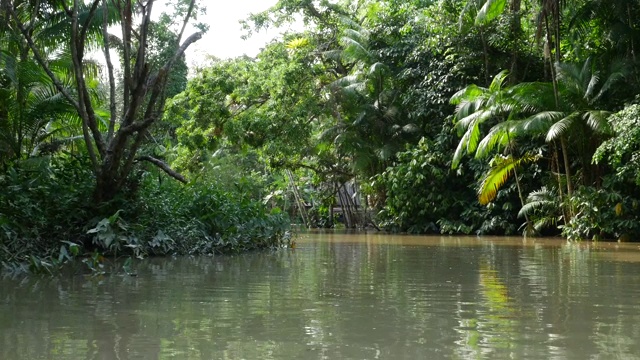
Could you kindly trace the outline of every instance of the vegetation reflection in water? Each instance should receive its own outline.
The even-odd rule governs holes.
[[[631,358],[640,353],[640,306],[636,300],[640,294],[640,251],[636,245],[568,243],[554,240],[523,240],[519,238],[462,238],[367,235],[309,234],[292,250],[231,256],[144,260],[135,265],[138,276],[27,278],[3,278],[0,283],[0,359],[286,359],[420,359],[454,358],[464,359],[507,358]]]

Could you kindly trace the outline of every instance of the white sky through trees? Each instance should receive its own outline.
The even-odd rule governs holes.
[[[254,34],[245,41],[241,37],[244,33],[239,22],[247,18],[250,13],[257,13],[266,10],[277,3],[277,0],[199,0],[199,4],[206,7],[207,11],[206,16],[198,16],[198,22],[203,22],[209,25],[209,30],[204,37],[187,50],[187,61],[190,66],[200,64],[206,60],[207,55],[212,55],[219,58],[229,58],[244,55],[255,56],[263,46],[283,31],[276,29],[264,30]]]
[[[267,10],[276,4],[279,0],[197,0],[199,5],[206,7],[206,15],[198,15],[197,20],[190,23],[200,22],[209,25],[209,30],[200,40],[190,46],[186,52],[187,64],[192,70],[207,64],[210,56],[222,59],[238,57],[243,55],[256,56],[266,44],[288,29],[302,29],[302,22],[298,21],[289,27],[280,29],[275,28],[253,32],[251,36],[245,40],[241,39],[246,33],[239,22],[248,18],[251,13],[257,13]],[[162,12],[172,13],[164,6],[168,0],[159,0],[154,3],[153,17],[157,19]],[[91,52],[90,57],[101,63],[106,63],[100,51]],[[114,26],[110,28],[110,32],[119,37],[121,36],[119,27]],[[188,27],[184,35],[183,40],[197,30],[192,27]],[[112,50],[112,58],[117,59],[118,53]],[[119,62],[114,60],[114,67],[119,68]]]

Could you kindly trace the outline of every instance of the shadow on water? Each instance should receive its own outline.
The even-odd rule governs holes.
[[[634,244],[600,243],[568,243],[559,239],[394,236],[377,234],[309,233],[301,235],[296,249],[231,256],[147,259],[133,264],[138,276],[89,276],[4,278],[0,280],[0,358],[5,359],[385,359],[501,359],[632,358],[640,353],[640,302],[640,249]]]

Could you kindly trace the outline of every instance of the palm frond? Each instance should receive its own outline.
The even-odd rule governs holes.
[[[618,58],[617,60],[613,61],[611,65],[609,70],[609,74],[607,78],[602,85],[599,92],[591,100],[592,103],[599,100],[604,94],[610,90],[612,86],[624,78],[629,72],[629,67],[627,62]]]
[[[56,46],[70,39],[68,37],[71,32],[71,18],[61,9],[48,13],[42,20],[40,29],[36,36],[39,44],[50,47]],[[98,44],[102,37],[103,7],[99,6],[96,10],[89,24],[87,35],[87,46],[91,48],[97,48]],[[112,2],[108,2],[107,15],[107,21],[109,26],[116,24],[120,17],[119,13],[116,7]],[[78,19],[79,23],[85,23],[88,18],[90,8],[88,3],[80,2],[79,7]]]
[[[600,78],[598,73],[596,72],[591,76],[588,84],[585,91],[583,98],[589,102],[590,102],[596,89],[596,87],[599,82]]]
[[[360,82],[358,75],[349,75],[337,79],[329,84],[328,86],[331,88],[341,88],[349,86]]]
[[[573,63],[556,63],[555,68],[556,66],[557,77],[559,81],[565,88],[567,92],[574,94],[574,96],[578,96],[582,97],[584,92],[582,68]]]
[[[463,136],[460,141],[465,153],[470,154],[476,151],[479,142],[480,134],[480,129],[479,125],[491,117],[492,113],[486,112],[478,112],[469,116],[468,118],[462,119],[464,120],[457,124],[466,124],[466,120],[469,118],[473,120],[469,122],[469,123]],[[459,132],[461,129],[459,127]]]
[[[522,83],[514,85],[508,89],[508,97],[517,104],[520,113],[530,114],[550,109],[555,108],[555,100],[553,87],[552,83],[533,82],[531,83]]]
[[[450,102],[453,105],[457,105],[464,101],[471,102],[476,99],[483,94],[487,92],[488,89],[483,88],[473,84],[462,89],[457,92],[451,97]]]
[[[511,121],[503,122],[493,126],[489,132],[478,145],[475,156],[477,158],[484,158],[497,147],[507,147],[510,137],[514,137],[513,132],[514,127],[517,122]]]
[[[549,130],[549,129],[557,120],[561,119],[565,116],[565,112],[551,111],[544,111],[535,114],[518,123],[516,126],[515,132],[520,133],[524,133],[532,135],[542,134],[546,134]]]
[[[527,202],[520,210],[518,214],[518,218],[527,217],[533,221],[535,231],[540,232],[546,228],[555,227],[563,217],[561,214],[561,205],[555,192],[544,187],[536,191],[531,192],[527,198]]]
[[[478,5],[476,1],[466,1],[464,6],[458,18],[459,32],[465,33],[470,25],[474,22],[478,12]]]
[[[457,105],[455,110],[454,119],[460,121],[460,119],[466,118],[475,113],[479,111],[485,104],[484,99],[478,99],[471,101],[463,101]]]
[[[342,89],[343,93],[350,95],[357,95],[365,91],[366,85],[364,82],[355,82],[343,87]]]
[[[368,43],[369,39],[369,33],[363,28],[356,29],[350,28],[348,28],[343,30],[343,38],[345,37],[350,39],[364,46]]]
[[[466,131],[457,146],[453,156],[451,167],[452,169],[456,169],[458,166],[462,158],[467,152],[466,144],[468,143],[469,139],[471,136],[471,131]]]
[[[536,161],[539,157],[538,155],[527,154],[520,158],[514,158],[510,155],[505,156],[497,155],[491,162],[491,168],[485,175],[482,180],[478,193],[479,202],[483,205],[485,205],[494,200],[497,195],[498,190],[503,186],[517,167],[524,163]]]
[[[377,62],[370,66],[369,73],[370,76],[374,75],[378,75],[382,74],[388,70],[388,66],[380,62]]]
[[[339,16],[339,19],[342,24],[349,28],[358,30],[362,30],[362,26],[356,21],[352,18],[347,16],[341,15],[343,16]]]
[[[592,111],[587,111],[584,115],[587,124],[594,132],[602,134],[611,134],[613,131],[608,121],[607,120],[611,112],[602,110],[590,110]]]
[[[528,195],[526,203],[520,210],[518,214],[518,218],[524,217],[526,215],[531,215],[535,211],[545,206],[552,205],[557,202],[557,196],[546,188],[545,186],[540,189],[532,192]]]
[[[501,90],[501,89],[503,85],[504,81],[507,77],[509,75],[508,70],[503,70],[497,74],[493,79],[489,87],[489,91],[495,93]]]
[[[465,131],[470,127],[475,125],[473,124],[481,124],[493,115],[488,111],[478,110],[468,115],[463,118],[459,119],[455,126],[458,130],[459,136],[464,131]]]
[[[361,43],[354,39],[345,36],[341,38],[341,43],[344,48],[342,53],[342,57],[349,61],[357,61],[361,59],[368,59],[372,57],[368,49]]]
[[[327,59],[332,60],[340,60],[342,56],[343,51],[341,50],[327,50],[329,51],[325,51],[321,54]]]
[[[563,118],[559,121],[555,123],[550,127],[546,137],[546,141],[549,142],[559,139],[563,135],[571,128],[577,118],[579,118],[580,114],[579,112],[574,112]]]

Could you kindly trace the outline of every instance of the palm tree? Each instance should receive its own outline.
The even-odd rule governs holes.
[[[502,88],[509,72],[503,70],[495,76],[488,88],[483,88],[476,85],[471,85],[453,95],[451,103],[457,105],[455,115],[456,127],[462,137],[455,151],[452,162],[452,168],[457,168],[463,155],[474,153],[476,158],[483,158],[487,156],[497,147],[503,147],[510,153],[506,156],[497,155],[490,163],[491,167],[483,177],[478,193],[480,203],[487,204],[495,198],[498,190],[513,173],[522,207],[525,204],[517,170],[523,163],[535,161],[539,158],[531,153],[518,158],[513,156],[513,150],[511,145],[517,123],[515,119],[521,112],[526,111],[515,99],[514,95],[522,91],[520,86]],[[489,120],[499,121],[480,142],[480,134],[482,125]],[[527,232],[530,228],[529,219],[526,217]]]
[[[73,126],[77,129],[80,123],[77,112],[70,102],[61,93],[43,68],[32,58],[30,49],[11,26],[5,24],[0,30],[0,63],[2,83],[0,89],[0,162],[19,159],[36,154],[37,150],[44,140],[56,134],[63,139],[51,139],[56,143],[74,135]],[[50,66],[51,70],[60,80],[60,87],[72,92],[73,78],[70,71],[71,65],[70,54],[62,49],[49,52],[46,61]],[[86,60],[87,78],[94,81],[98,73],[96,64]],[[88,91],[94,100],[99,98],[93,86]],[[41,24],[34,22],[31,26],[35,31]],[[48,38],[47,43],[53,41]]]
[[[626,58],[634,62],[638,59],[636,53],[640,48],[640,33],[636,14],[640,11],[640,2],[628,0],[589,0],[584,2],[575,12],[571,18],[568,25],[570,29],[575,29],[577,34],[584,44],[594,40],[593,37],[597,37],[597,39],[608,53],[607,55],[614,57],[619,56],[623,53]]]
[[[472,84],[454,94],[451,99],[451,103],[456,105],[454,120],[456,122],[455,126],[461,139],[454,153],[452,164],[452,168],[457,168],[462,158],[466,154],[476,153],[476,157],[481,157],[486,154],[484,152],[478,153],[476,151],[480,142],[481,131],[481,127],[486,121],[499,119],[505,120],[510,117],[514,108],[507,91],[503,89],[504,82],[508,75],[507,71],[503,70],[494,77],[489,87],[485,88]],[[496,136],[491,144],[495,145],[499,143],[506,146],[506,137],[500,136]]]
[[[533,228],[537,233],[541,233],[543,230],[557,226],[559,222],[563,219],[563,214],[558,210],[563,208],[559,202],[559,196],[544,186],[540,189],[532,192],[528,195],[526,204],[521,209],[518,214],[519,217],[529,217],[531,220]]]
[[[571,196],[573,189],[570,170],[569,146],[576,151],[581,164],[581,169],[587,182],[594,182],[593,175],[589,170],[592,155],[604,136],[610,134],[610,129],[607,119],[610,112],[601,108],[599,102],[615,83],[624,77],[626,66],[622,63],[613,63],[607,75],[603,76],[596,68],[592,59],[588,58],[582,63],[560,63],[556,65],[559,106],[553,106],[548,97],[546,106],[543,101],[536,104],[530,103],[531,107],[538,110],[536,114],[527,119],[520,124],[519,129],[529,133],[543,133],[547,142],[561,141],[567,180],[567,194]],[[529,101],[525,95],[522,101]]]
[[[351,156],[355,170],[367,178],[383,171],[398,151],[402,150],[406,141],[418,131],[417,126],[408,122],[396,104],[397,93],[393,88],[393,75],[388,67],[378,60],[369,43],[370,34],[365,27],[350,19],[343,18],[345,27],[340,38],[341,49],[325,52],[325,55],[342,63],[344,68],[350,69],[349,74],[339,78],[327,86],[328,91],[332,94],[336,124],[325,131],[322,138],[332,140],[338,151]]]

